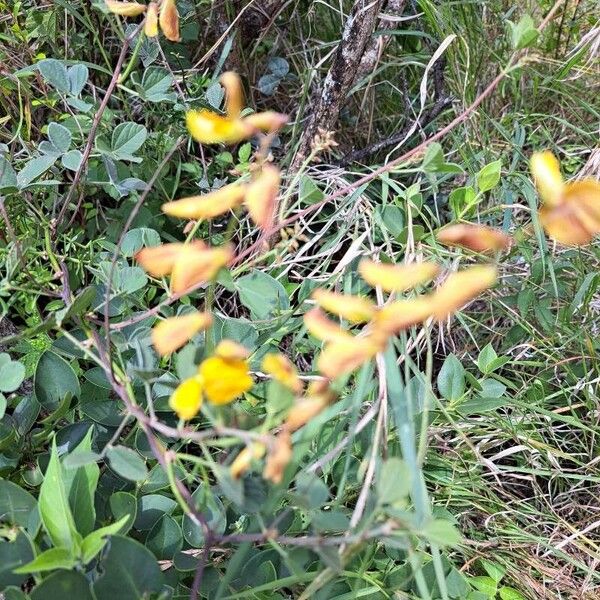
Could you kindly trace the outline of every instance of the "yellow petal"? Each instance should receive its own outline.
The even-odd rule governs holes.
[[[161,30],[167,39],[174,42],[180,41],[179,28],[179,16],[176,5],[175,0],[163,0],[160,9],[159,21]]]
[[[270,353],[265,356],[262,362],[262,369],[266,374],[270,375],[277,381],[298,395],[302,391],[303,385],[298,376],[296,368],[288,358],[279,353]]]
[[[449,275],[445,282],[430,297],[432,301],[432,313],[437,319],[442,320],[461,308],[495,283],[497,278],[497,271],[495,267],[491,266],[477,265]]]
[[[212,144],[219,143],[234,144],[252,136],[253,131],[252,127],[248,125],[241,119],[230,119],[208,110],[193,110],[186,113],[186,121],[187,127],[190,133],[195,140],[205,144]]]
[[[405,330],[426,320],[432,315],[434,309],[434,305],[430,297],[424,296],[425,297],[414,298],[395,301],[381,308],[374,317],[373,324],[376,331],[383,332],[388,336],[396,334],[401,331]]]
[[[282,481],[285,469],[293,457],[291,435],[289,430],[283,429],[276,437],[272,446],[269,450],[263,474],[264,479],[268,480],[277,485]]]
[[[475,252],[483,253],[492,251],[509,250],[511,243],[511,237],[499,230],[494,228],[477,224],[454,224],[445,227],[438,232],[436,236],[441,243],[450,246],[459,246],[464,247]]]
[[[170,273],[174,265],[176,260],[187,247],[181,243],[170,243],[157,246],[145,248],[139,251],[135,256],[136,261],[153,277],[162,277]]]
[[[188,219],[210,219],[225,213],[241,204],[244,198],[245,188],[242,184],[234,183],[223,187],[212,192],[202,195],[189,197],[163,204],[161,208],[163,212],[171,216]]]
[[[215,355],[225,359],[243,360],[249,357],[250,353],[246,347],[234,341],[228,339],[224,339],[220,341],[215,349]]]
[[[375,311],[375,304],[366,298],[352,295],[346,295],[322,289],[318,289],[313,292],[312,297],[322,308],[347,320],[353,323],[360,323],[365,322],[371,319]]]
[[[287,115],[286,115],[272,111],[264,111],[266,112],[255,113],[244,117],[243,121],[255,131],[270,132],[275,132],[286,124],[288,120]]]
[[[152,332],[152,341],[157,351],[161,356],[172,353],[187,343],[196,333],[209,327],[212,322],[212,317],[210,313],[202,312],[194,312],[194,313],[168,318],[163,320],[153,327]]]
[[[181,382],[169,399],[169,405],[172,410],[175,411],[179,418],[186,420],[192,419],[200,410],[202,403],[202,383],[200,377],[192,377]]]
[[[144,31],[146,36],[150,38],[158,36],[158,6],[156,2],[151,2],[148,6],[147,14],[145,19],[144,26]]]
[[[363,337],[355,337],[350,340],[345,340],[333,342],[327,345],[317,360],[317,367],[320,372],[331,379],[351,372],[374,357],[379,352],[383,350],[383,341],[381,338],[372,336],[365,336]]]
[[[214,404],[221,405],[229,403],[250,389],[253,385],[253,381],[250,375],[247,361],[238,359],[225,359],[218,356],[212,356],[202,362],[199,368],[199,372],[202,377],[204,384],[204,391],[209,401]]]
[[[300,400],[291,408],[287,415],[284,427],[292,432],[300,428],[325,409],[329,404],[332,399],[324,395],[307,397]]]
[[[146,5],[135,2],[124,2],[116,0],[105,0],[106,6],[111,13],[127,17],[134,17],[146,12]]]
[[[265,230],[269,229],[273,224],[277,198],[279,192],[280,180],[280,172],[275,166],[267,164],[263,166],[260,174],[246,188],[245,205],[248,210],[250,216],[254,223]]]
[[[229,71],[222,74],[220,78],[221,83],[225,89],[225,104],[227,117],[231,119],[237,119],[242,111],[243,105],[243,96],[241,80],[235,72]]]
[[[251,466],[253,461],[262,458],[266,451],[266,446],[258,441],[243,449],[237,456],[231,464],[229,468],[230,475],[235,479],[239,478],[248,471]]]
[[[353,337],[350,333],[343,329],[336,323],[328,318],[322,310],[318,308],[313,308],[304,315],[304,323],[307,329],[313,336],[322,341],[328,342],[337,340],[352,339]]]
[[[439,273],[439,267],[432,263],[415,263],[403,265],[398,265],[379,263],[364,259],[359,264],[358,270],[362,278],[368,283],[373,286],[379,286],[384,290],[388,292],[401,292],[412,289],[417,286],[432,280]]]
[[[186,245],[185,249],[179,254],[176,260],[171,273],[171,289],[173,293],[181,293],[195,286],[211,281],[218,274],[219,270],[228,264],[232,258],[233,254],[232,250],[229,246],[213,248],[199,248],[192,245]]]
[[[560,169],[560,164],[556,157],[549,151],[544,151],[533,154],[530,161],[530,168],[537,188],[540,196],[544,204],[548,206],[555,206],[561,202],[565,184]]]

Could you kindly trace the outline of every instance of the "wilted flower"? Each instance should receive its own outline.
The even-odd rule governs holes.
[[[303,318],[306,328],[313,336],[322,341],[328,342],[347,339],[353,339],[352,335],[326,316],[324,312],[316,307],[306,313]]]
[[[279,353],[270,353],[265,356],[262,362],[262,370],[267,374],[272,376],[272,378],[298,395],[302,391],[303,385],[298,376],[296,368],[288,358]]]
[[[220,405],[229,403],[252,387],[253,381],[250,375],[248,363],[245,358],[239,358],[239,354],[234,356],[231,350],[232,342],[228,342],[225,348],[222,341],[215,351],[215,355],[204,360],[199,367],[199,373],[202,379],[206,396],[211,403]]]
[[[242,203],[245,193],[245,186],[238,183],[234,183],[222,187],[209,193],[202,195],[189,197],[163,204],[161,208],[163,212],[171,216],[188,219],[209,219],[221,215],[238,206]]]
[[[459,272],[452,273],[436,291],[430,297],[432,301],[432,314],[439,320],[444,319],[462,307],[496,282],[497,276],[497,270],[494,266],[482,265],[476,265]]]
[[[287,415],[284,424],[284,428],[292,432],[298,429],[304,425],[328,406],[335,399],[335,395],[328,386],[327,382],[319,381],[311,384],[308,389],[305,397],[300,399],[292,406]]]
[[[179,418],[186,420],[192,419],[199,411],[201,407],[203,398],[202,393],[203,389],[201,377],[192,377],[181,382],[169,399],[169,405],[173,411],[177,414]]]
[[[245,197],[245,205],[251,218],[254,223],[263,229],[268,229],[272,226],[276,207],[276,203],[280,184],[280,173],[278,168],[269,164],[265,164],[256,178],[246,186]]]
[[[368,335],[353,337],[347,340],[340,340],[329,343],[322,352],[317,361],[317,366],[318,370],[330,379],[349,373],[370,360],[379,352],[383,350],[385,346],[380,336]]]
[[[212,317],[210,313],[202,312],[195,312],[188,314],[167,318],[155,325],[152,330],[152,341],[157,351],[161,355],[170,354],[181,347],[186,343],[198,332],[205,329],[211,325],[212,321]]]
[[[159,23],[158,6],[156,2],[149,2],[146,17],[144,23],[144,32],[147,37],[157,37],[159,30]]]
[[[271,111],[241,118],[240,113],[242,105],[242,86],[238,75],[232,72],[227,72],[222,75],[220,80],[226,90],[226,117],[208,110],[191,110],[186,115],[186,122],[189,132],[195,140],[207,144],[222,143],[233,144],[248,138],[261,131],[274,132],[286,123],[288,117]]]
[[[278,484],[282,481],[285,469],[289,463],[293,455],[292,448],[291,435],[289,430],[285,428],[276,436],[272,446],[269,449],[263,475],[264,479],[269,480],[274,484]]]
[[[160,27],[167,39],[175,42],[180,41],[179,30],[179,16],[176,5],[175,0],[163,0],[160,6],[159,21]]]
[[[254,442],[242,450],[237,456],[231,464],[229,468],[230,475],[235,479],[239,478],[249,470],[253,461],[263,457],[266,451],[266,446],[259,442]]]
[[[375,315],[373,321],[374,332],[384,333],[387,337],[398,333],[424,321],[432,315],[433,309],[432,295],[428,296],[399,300],[386,305],[379,309]]]
[[[190,244],[185,246],[184,250],[178,256],[171,272],[171,290],[175,293],[182,293],[191,288],[202,283],[211,281],[216,276],[220,269],[226,266],[231,260],[233,256],[232,248],[228,246],[209,248]]]
[[[442,243],[449,246],[461,246],[473,251],[481,253],[504,250],[509,250],[511,243],[511,238],[500,230],[490,227],[477,224],[454,224],[442,228],[437,234],[437,239]]]
[[[110,12],[126,17],[134,17],[146,13],[146,18],[144,24],[144,31],[147,37],[155,37],[158,33],[158,24],[166,37],[169,41],[180,41],[179,30],[179,16],[176,5],[175,0],[162,0],[159,8],[156,2],[152,2],[147,5],[134,2],[115,0],[105,0],[106,6]]]
[[[375,310],[375,306],[373,302],[366,298],[357,296],[341,294],[323,289],[318,289],[313,292],[312,297],[322,308],[347,320],[353,323],[362,323],[368,321],[373,317]]]
[[[561,175],[559,162],[551,152],[546,151],[533,154],[531,161],[531,170],[539,193],[542,200],[542,205],[539,211],[540,220],[547,234],[553,239],[566,245],[582,245],[590,243],[594,236],[600,233],[600,182],[592,179],[565,183]]]
[[[359,264],[358,269],[363,279],[372,286],[380,286],[384,291],[391,292],[403,292],[414,288],[433,279],[439,273],[439,268],[436,264],[427,262],[402,265],[379,263],[364,258]]]
[[[108,10],[114,14],[127,17],[133,17],[138,16],[146,11],[146,5],[135,2],[131,2],[115,0],[105,0]]]
[[[162,277],[170,274],[177,259],[185,250],[186,245],[182,243],[169,243],[142,249],[135,255],[135,259],[148,273],[154,277]],[[203,243],[199,242],[201,247],[206,247]]]

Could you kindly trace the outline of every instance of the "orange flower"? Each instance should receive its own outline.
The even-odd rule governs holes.
[[[173,266],[171,274],[171,291],[178,294],[202,283],[209,282],[217,275],[218,271],[229,263],[234,255],[230,246],[212,248],[195,246],[190,244],[185,246],[184,250],[180,252]]]
[[[111,13],[126,17],[134,17],[144,13],[146,10],[146,5],[135,2],[131,2],[115,0],[105,0],[106,6]]]
[[[336,323],[328,318],[321,309],[316,307],[308,311],[304,316],[304,323],[307,329],[313,336],[322,341],[328,342],[332,341],[348,339],[354,339],[350,333],[343,329]]]
[[[224,186],[212,192],[202,195],[189,197],[163,204],[161,208],[163,212],[171,216],[188,219],[210,219],[225,213],[234,208],[240,205],[244,198],[245,187],[238,183],[228,185]]]
[[[395,301],[379,309],[373,319],[374,331],[383,333],[387,336],[393,335],[410,327],[426,320],[432,315],[434,308],[431,296],[420,297]]]
[[[456,273],[452,273],[431,297],[432,301],[432,313],[438,320],[442,320],[458,310],[485,290],[492,286],[497,281],[497,269],[492,266],[476,265]]]
[[[275,484],[280,484],[283,478],[285,469],[291,460],[293,455],[292,448],[292,444],[290,431],[284,428],[276,437],[273,444],[269,450],[263,474],[264,479],[269,480]]]
[[[459,246],[464,247],[475,252],[483,253],[492,251],[509,250],[511,243],[511,237],[499,230],[494,228],[477,224],[455,224],[444,227],[437,234],[437,239],[442,243],[449,246]]]
[[[259,442],[255,442],[242,450],[237,456],[231,464],[229,468],[230,475],[235,479],[238,479],[249,470],[254,460],[258,460],[263,457],[266,451],[266,446]]]
[[[301,393],[303,386],[302,382],[299,378],[296,368],[287,357],[279,353],[270,353],[265,356],[262,362],[262,369],[266,374],[271,375],[273,379],[297,394]]]
[[[251,183],[247,185],[245,195],[245,204],[250,216],[254,223],[263,229],[268,229],[272,226],[276,207],[276,203],[280,184],[280,174],[279,169],[274,166],[266,163],[257,177]]]
[[[349,340],[342,340],[333,342],[327,345],[320,355],[317,361],[317,367],[320,372],[330,379],[349,373],[376,356],[376,354],[384,349],[383,340],[378,336],[366,335],[361,337],[354,337]]]
[[[160,7],[159,21],[160,27],[166,38],[171,41],[176,42],[180,41],[179,28],[179,16],[176,5],[175,0],[162,0],[162,3]]]
[[[322,289],[318,289],[313,292],[312,297],[322,308],[347,320],[353,323],[360,323],[365,322],[371,319],[375,312],[375,306],[373,302],[363,297],[342,294]]]
[[[152,276],[159,278],[167,275],[171,272],[178,257],[185,251],[186,245],[182,243],[169,243],[157,246],[145,248],[139,251],[135,256],[136,261]],[[194,242],[201,247],[205,247],[202,242]]]
[[[227,72],[222,75],[220,80],[226,91],[226,117],[208,110],[191,110],[186,115],[186,122],[189,132],[196,141],[207,144],[221,143],[234,144],[248,138],[261,131],[275,131],[287,122],[287,117],[274,112],[260,113],[244,117],[239,116],[243,105],[243,96],[241,82],[238,75],[232,72]]]
[[[158,6],[156,2],[151,2],[148,4],[148,8],[144,24],[144,32],[147,37],[156,37],[158,34]]]
[[[167,318],[155,325],[152,330],[152,341],[158,353],[162,356],[173,352],[187,343],[196,333],[209,327],[212,322],[212,317],[210,313],[202,312],[195,312],[188,314]]]
[[[540,220],[549,237],[563,244],[574,246],[589,244],[595,236],[600,233],[600,182],[592,179],[565,183],[561,175],[559,162],[550,151],[533,154],[531,161],[531,168],[537,188],[543,203],[539,211]]]
[[[380,286],[384,291],[391,292],[404,292],[429,281],[435,277],[439,271],[439,267],[432,263],[415,263],[403,265],[399,265],[379,263],[364,259],[359,263],[358,270],[363,279],[372,286]]]

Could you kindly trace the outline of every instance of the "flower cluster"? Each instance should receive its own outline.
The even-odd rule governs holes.
[[[159,27],[167,39],[175,42],[180,41],[179,28],[179,16],[176,5],[175,0],[163,0],[159,3],[153,1],[146,5],[136,2],[116,0],[105,0],[106,6],[111,13],[126,17],[135,17],[144,14],[144,32],[147,37],[156,37],[159,32]]]

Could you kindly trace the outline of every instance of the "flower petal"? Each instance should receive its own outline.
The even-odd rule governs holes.
[[[156,2],[151,2],[148,6],[148,8],[144,24],[144,32],[146,36],[150,38],[158,36],[158,6]]]
[[[331,397],[323,395],[314,396],[303,398],[296,402],[287,414],[284,427],[292,432],[300,428],[325,409],[331,403]]]
[[[212,192],[202,195],[189,197],[166,203],[162,205],[162,211],[171,216],[188,219],[209,219],[223,214],[240,205],[244,198],[245,190],[245,186],[238,183],[234,183],[220,188]]]
[[[184,250],[179,254],[176,260],[171,273],[171,289],[173,293],[179,294],[193,287],[210,281],[217,275],[218,271],[229,263],[232,258],[233,254],[231,247],[227,246],[214,248],[199,248],[192,245],[186,245]]]
[[[200,377],[192,377],[181,382],[169,399],[169,405],[176,413],[180,419],[189,420],[193,418],[200,410],[202,403],[202,383]]]
[[[204,360],[199,367],[199,371],[204,383],[204,390],[207,397],[210,402],[217,405],[228,404],[251,388],[253,384],[253,380],[250,375],[247,361],[238,359],[225,359],[219,356],[213,356]]]
[[[366,298],[362,297],[337,293],[322,289],[318,289],[313,292],[312,297],[322,308],[347,320],[353,323],[360,323],[365,322],[371,319],[375,311],[375,306],[373,302]]]
[[[330,379],[332,379],[351,372],[374,357],[379,352],[383,350],[383,340],[377,336],[364,336],[362,337],[355,337],[351,340],[344,340],[333,342],[327,345],[317,360],[317,367],[319,371]]]
[[[243,118],[244,123],[251,127],[254,131],[271,132],[275,132],[286,124],[289,120],[287,115],[271,111],[264,111],[266,112],[254,113]]]
[[[242,111],[243,105],[243,99],[242,84],[239,75],[231,70],[222,74],[220,78],[221,83],[225,89],[225,104],[227,117],[230,119],[237,119]]]
[[[160,9],[159,21],[161,30],[167,39],[174,42],[180,41],[179,28],[179,16],[176,5],[175,0],[163,0]]]
[[[308,311],[304,316],[304,323],[307,329],[313,336],[322,341],[328,342],[337,340],[352,339],[352,335],[326,316],[324,312],[316,307]]]
[[[387,336],[394,335],[401,331],[405,330],[426,320],[432,315],[434,308],[434,304],[429,296],[400,300],[390,303],[378,310],[374,318],[373,323],[374,329],[378,332],[385,333]]]
[[[289,429],[283,429],[276,437],[273,445],[269,449],[265,466],[263,473],[263,478],[270,481],[276,485],[280,484],[283,479],[285,469],[291,460],[293,455],[291,435]]]
[[[262,362],[262,370],[267,374],[272,376],[272,378],[298,395],[302,391],[303,385],[298,376],[297,370],[291,361],[286,357],[279,353],[270,353],[265,356]]]
[[[246,188],[245,205],[248,210],[250,216],[254,223],[265,230],[270,228],[273,223],[280,183],[280,172],[275,166],[267,164],[263,166],[261,173]]]
[[[560,164],[556,157],[549,151],[544,151],[533,154],[530,160],[530,167],[537,188],[540,196],[544,204],[548,206],[555,206],[561,202],[565,184],[560,169]]]
[[[106,6],[111,13],[127,17],[134,17],[146,12],[146,5],[135,2],[130,2],[114,0],[105,0]]]
[[[144,248],[138,252],[135,256],[136,261],[153,277],[162,277],[170,273],[174,265],[176,260],[186,248],[185,244],[179,243],[169,243],[157,246]]]
[[[188,130],[194,139],[202,143],[209,144],[221,143],[234,144],[252,136],[253,132],[253,128],[241,119],[230,119],[208,110],[193,111],[186,113],[186,122]]]
[[[235,479],[238,479],[249,470],[254,460],[258,460],[263,457],[266,451],[266,446],[259,442],[255,442],[242,450],[237,456],[231,464],[229,468],[230,475]]]
[[[432,301],[432,313],[439,320],[444,319],[461,308],[495,283],[497,279],[497,271],[495,267],[491,266],[477,265],[449,275],[445,282],[430,297]]]
[[[482,253],[510,249],[512,238],[498,229],[478,224],[453,224],[442,228],[436,235],[437,239],[443,244],[450,246],[460,246],[476,252]]]
[[[187,343],[196,333],[209,327],[212,322],[212,316],[206,312],[194,312],[194,313],[171,317],[163,320],[153,327],[152,332],[152,341],[158,353],[162,356],[173,352]]]
[[[439,268],[436,264],[427,262],[402,265],[379,263],[365,259],[359,263],[358,269],[361,276],[366,282],[373,286],[379,286],[384,290],[388,292],[401,292],[412,289],[417,286],[432,280],[439,273]]]
[[[220,341],[215,349],[215,355],[216,355],[224,359],[244,360],[248,358],[250,354],[249,350],[244,346],[232,340],[224,339]]]

